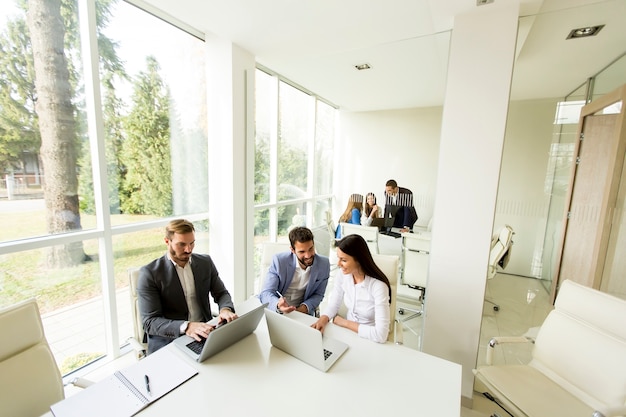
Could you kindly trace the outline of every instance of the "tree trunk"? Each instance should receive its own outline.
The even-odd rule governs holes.
[[[41,136],[41,157],[45,179],[43,188],[46,207],[46,215],[48,234],[55,234],[81,229],[77,188],[78,182],[76,164],[76,128],[69,71],[64,52],[64,37],[65,31],[60,11],[61,7],[61,0],[28,0],[27,22],[30,31],[34,60],[36,96],[36,112],[38,116]],[[47,258],[48,267],[62,267],[75,265],[85,260],[82,242],[50,248]]]

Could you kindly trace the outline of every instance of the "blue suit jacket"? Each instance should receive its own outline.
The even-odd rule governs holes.
[[[137,286],[138,305],[148,344],[148,354],[152,353],[179,337],[181,324],[188,319],[189,313],[182,286],[175,268],[169,257],[165,255],[140,268]],[[194,277],[197,299],[205,322],[212,318],[209,297],[209,292],[220,309],[229,308],[234,312],[234,307],[230,294],[224,285],[212,260],[209,255],[192,254],[191,266]]]
[[[268,309],[275,311],[279,298],[275,291],[285,294],[291,283],[296,269],[297,257],[290,251],[276,254],[273,258],[261,291],[259,295],[261,303],[268,303]],[[315,311],[323,299],[327,287],[330,270],[329,258],[316,254],[311,269],[309,281],[305,291],[303,304],[307,306],[309,314],[313,315]]]

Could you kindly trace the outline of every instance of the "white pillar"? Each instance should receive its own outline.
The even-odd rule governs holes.
[[[477,7],[465,15],[456,16],[451,42],[446,93],[443,114],[429,271],[422,348],[424,352],[462,364],[462,401],[471,403],[474,379],[472,371],[476,363],[479,342],[491,233],[493,225],[504,136],[516,42],[519,5],[516,0]]]
[[[222,279],[236,302],[242,301],[246,295],[246,278],[250,268],[247,261],[253,259],[247,255],[251,247],[253,230],[247,231],[248,216],[253,206],[248,207],[246,196],[250,193],[247,179],[255,161],[249,161],[246,137],[246,74],[255,69],[255,59],[251,54],[226,40],[206,34],[207,68],[208,134],[209,142],[208,155],[209,173],[209,228],[210,252]]]

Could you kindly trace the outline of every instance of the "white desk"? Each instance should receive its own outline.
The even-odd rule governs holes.
[[[458,417],[460,413],[461,387],[461,366],[411,349],[389,343],[381,345],[361,338],[349,331],[329,324],[326,334],[349,343],[350,348],[326,374],[271,346],[264,318],[254,333],[224,351],[200,364],[194,362],[172,345],[167,346],[199,370],[199,374],[137,414],[142,417],[171,415],[178,416],[188,415],[193,411],[206,415],[243,417],[248,416],[275,417],[282,414],[319,417],[324,415],[337,416],[428,415],[440,417]],[[310,322],[312,317],[298,313],[300,319]]]
[[[343,340],[351,347],[327,373],[323,373],[271,346],[264,318],[254,334],[201,364],[189,361],[197,367],[199,374],[143,411],[139,416],[185,415],[184,409],[201,410],[203,406],[213,416],[262,416],[273,417],[285,413],[304,416],[341,415],[367,416],[396,415],[425,415],[458,417],[460,413],[461,385],[461,366],[411,349],[389,343],[382,345],[361,338],[348,330],[329,325],[327,335]],[[300,320],[313,321],[311,316],[300,315]]]

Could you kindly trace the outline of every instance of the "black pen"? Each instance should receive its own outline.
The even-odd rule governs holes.
[[[144,375],[145,384],[147,392],[150,394],[151,394],[150,385],[150,383],[148,375]]]

